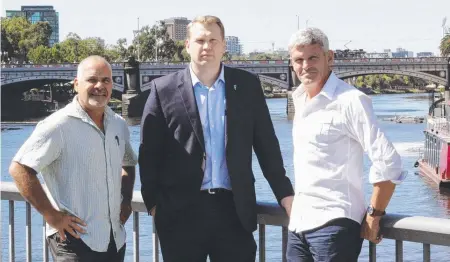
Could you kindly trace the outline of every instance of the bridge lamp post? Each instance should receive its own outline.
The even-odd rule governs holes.
[[[161,39],[156,39],[155,42],[155,62],[159,61],[158,60],[158,46],[161,46],[163,44],[163,40]]]

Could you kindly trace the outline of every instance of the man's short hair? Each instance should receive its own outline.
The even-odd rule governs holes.
[[[106,64],[112,72],[112,68],[110,64],[104,57],[96,55],[91,55],[82,60],[79,64],[77,68],[77,78],[79,78],[82,74],[85,66],[88,62],[93,61],[100,61]]]
[[[203,25],[207,25],[216,24],[219,26],[223,40],[225,39],[225,31],[224,26],[220,19],[218,17],[209,15],[205,15],[207,16],[198,16],[193,19],[187,26],[187,37],[189,40],[190,36],[190,31],[192,27],[195,23],[199,23]]]
[[[325,33],[321,30],[317,28],[311,27],[298,31],[292,35],[289,42],[288,49],[290,51],[294,48],[299,47],[297,46],[311,45],[318,44],[322,48],[325,53],[329,50],[329,43],[328,38]]]

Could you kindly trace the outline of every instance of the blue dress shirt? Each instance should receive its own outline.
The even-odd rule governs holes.
[[[223,188],[231,190],[231,184],[228,172],[225,150],[225,139],[226,107],[225,89],[224,68],[222,65],[220,75],[213,85],[214,86],[208,87],[201,83],[190,66],[190,72],[196,101],[202,125],[206,155],[204,174],[201,190],[216,188]]]

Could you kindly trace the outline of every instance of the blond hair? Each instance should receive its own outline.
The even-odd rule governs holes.
[[[193,19],[187,26],[187,37],[189,40],[190,36],[190,31],[192,27],[195,23],[198,23],[203,25],[207,25],[216,24],[219,26],[223,40],[225,39],[225,31],[224,26],[220,19],[218,17],[209,15],[205,15],[207,16],[198,16]]]

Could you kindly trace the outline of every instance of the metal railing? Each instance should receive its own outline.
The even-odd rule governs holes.
[[[427,130],[434,134],[442,134],[448,136],[450,135],[450,124],[448,120],[444,117],[435,117],[429,116],[427,119]]]
[[[395,239],[395,261],[399,262],[403,261],[403,241],[423,243],[423,261],[430,261],[430,245],[437,245],[450,246],[450,219],[445,219],[429,217],[406,216],[394,214],[389,214],[383,217],[381,224],[381,229],[384,239]],[[286,262],[287,232],[288,218],[283,210],[276,203],[258,203],[257,212],[257,219],[259,226],[259,261],[266,261],[265,234],[267,225],[281,226],[282,242],[281,244],[282,260]],[[14,205],[15,201],[24,201],[17,188],[13,182],[2,182],[1,187],[1,199],[9,201],[9,261],[15,261],[15,228]],[[134,256],[133,261],[137,262],[140,260],[139,247],[139,212],[147,212],[146,208],[143,202],[140,192],[135,191],[133,195],[133,199],[132,203],[133,213],[132,219],[133,223],[133,252]],[[31,227],[31,208],[30,204],[26,203],[26,262],[32,262]],[[153,225],[153,262],[159,262],[159,240]],[[45,221],[43,224],[43,261],[47,262],[49,260],[47,243],[45,239]],[[369,262],[376,262],[376,245],[370,242],[369,247]]]

